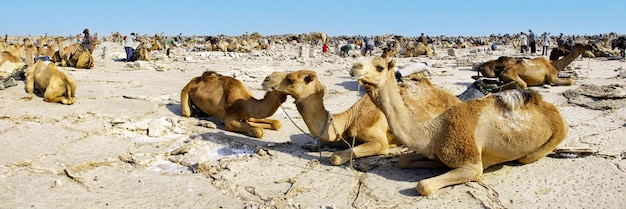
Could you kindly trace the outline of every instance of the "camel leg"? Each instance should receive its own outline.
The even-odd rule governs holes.
[[[523,164],[527,164],[536,161],[545,156],[554,150],[555,147],[563,141],[566,137],[567,133],[567,129],[561,129],[561,130],[553,134],[549,140],[541,146],[532,152],[521,158],[517,160],[519,162]]]
[[[431,160],[427,159],[424,155],[417,153],[411,153],[409,154],[401,155],[398,160],[398,166],[401,168],[426,168],[443,169],[448,168],[445,164],[440,161],[436,160]]]
[[[36,72],[28,72],[30,73],[26,73],[26,84],[25,88],[27,93],[29,94],[33,94],[34,92],[34,86],[35,88],[34,79],[34,73]],[[36,69],[32,68],[28,70],[34,71]]]
[[[557,75],[548,75],[547,78],[548,84],[553,85],[566,85],[568,86],[573,85],[573,80],[570,78],[558,78]]]
[[[482,165],[478,164],[472,165],[466,165],[462,167],[455,168],[441,175],[423,180],[418,183],[416,189],[420,194],[425,195],[429,195],[435,192],[439,189],[443,187],[463,183],[473,181],[477,181],[481,179],[482,175]]]
[[[260,128],[276,130],[279,130],[281,127],[282,126],[280,121],[272,119],[264,118],[249,118],[248,121],[251,126]]]
[[[517,82],[517,87],[520,89],[524,89],[527,87],[527,83],[516,74],[512,73],[509,72],[512,70],[504,70],[500,76],[502,81],[503,81],[506,83],[513,81]]]
[[[237,132],[241,132],[248,133],[257,138],[262,138],[264,134],[264,132],[262,128],[253,127],[249,124],[244,121],[242,121],[238,119],[225,119],[224,126],[225,124],[225,129],[228,131]]]
[[[44,93],[44,101],[54,103],[60,103],[68,105],[73,104],[73,101],[69,99],[64,96],[65,91],[65,87],[63,82],[57,79],[53,78],[54,79],[51,79],[49,84]]]
[[[376,155],[381,154],[388,154],[388,146],[382,144],[377,141],[371,141],[358,145],[353,148],[335,152],[330,156],[330,160],[333,165],[341,165],[345,163],[351,159],[351,157],[354,159],[364,157]]]

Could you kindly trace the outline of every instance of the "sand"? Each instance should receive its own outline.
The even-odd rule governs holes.
[[[335,46],[329,55],[321,55],[321,46],[314,48],[312,56],[308,56],[308,45],[304,45],[304,56],[300,56],[298,44],[276,45],[273,49],[248,53],[192,52],[177,49],[174,58],[166,58],[161,52],[153,55],[160,59],[149,62],[124,63],[114,60],[125,57],[122,45],[105,42],[94,51],[95,65],[92,69],[61,68],[77,83],[76,103],[70,106],[44,102],[41,97],[26,94],[23,81],[0,92],[0,208],[331,208],[626,208],[626,110],[618,104],[625,98],[611,98],[609,108],[592,108],[599,99],[586,97],[581,85],[614,85],[618,96],[626,83],[623,76],[626,63],[618,60],[579,58],[569,66],[578,74],[574,86],[532,87],[560,109],[570,128],[567,139],[556,148],[566,152],[556,153],[528,165],[508,163],[492,167],[484,173],[482,181],[446,187],[429,196],[421,196],[414,189],[419,180],[442,174],[445,170],[421,169],[400,169],[395,164],[398,154],[408,151],[401,147],[394,149],[390,155],[362,158],[342,166],[331,166],[327,156],[342,148],[323,147],[321,152],[309,151],[302,146],[314,142],[290,97],[271,118],[283,121],[280,131],[267,130],[262,140],[242,134],[225,131],[223,126],[210,118],[185,118],[180,113],[180,92],[190,79],[209,69],[235,77],[243,82],[258,99],[262,97],[261,83],[264,77],[275,71],[314,69],[326,87],[325,106],[332,114],[347,110],[364,92],[350,76],[348,72],[351,65],[365,57],[338,58]],[[504,47],[497,51],[487,51],[485,46],[468,49],[456,49],[456,57],[447,56],[446,49],[436,48],[437,57],[396,58],[400,66],[427,61],[433,83],[460,95],[473,80],[469,77],[476,74],[467,63],[494,59],[502,55],[516,56],[515,49]],[[569,90],[578,92],[579,99],[567,99],[563,93]],[[382,53],[379,47],[374,54]]]

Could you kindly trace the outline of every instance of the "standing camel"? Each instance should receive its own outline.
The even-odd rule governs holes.
[[[407,103],[419,99],[407,94],[401,94],[395,79],[394,69],[397,61],[387,58],[376,58],[362,61],[352,67],[350,74],[364,85],[366,91],[377,107],[383,111],[392,132],[402,144],[423,155],[422,159],[401,159],[398,164],[402,167],[447,167],[452,169],[441,175],[420,181],[415,189],[423,195],[429,195],[443,187],[473,181],[480,181],[484,169],[496,164],[511,161],[517,161],[523,164],[531,163],[545,156],[564,140],[568,132],[568,128],[559,110],[553,105],[544,101],[539,93],[528,89],[506,91],[494,94],[478,99],[470,100],[451,107],[439,116],[426,122],[417,122],[414,118],[424,114],[424,109],[410,109]]]

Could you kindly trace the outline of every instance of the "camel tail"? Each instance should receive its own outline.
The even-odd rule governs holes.
[[[514,110],[526,104],[531,103],[536,103],[542,100],[542,96],[537,92],[533,90],[529,89],[518,89],[514,90],[506,91],[494,94],[494,95],[498,102],[508,110]]]
[[[181,106],[181,114],[186,117],[190,117],[191,115],[191,103],[189,95],[189,84],[188,84],[182,89],[181,94],[181,98],[180,102]]]

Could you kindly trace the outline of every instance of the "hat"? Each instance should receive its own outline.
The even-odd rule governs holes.
[[[84,33],[89,33],[89,30],[88,29],[84,29],[83,32]]]

